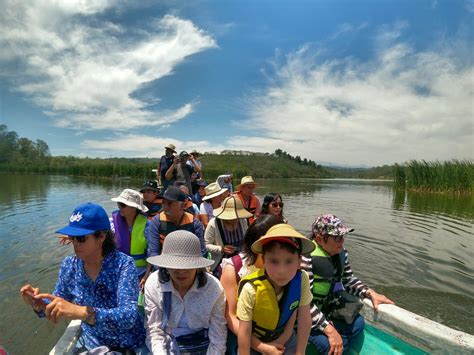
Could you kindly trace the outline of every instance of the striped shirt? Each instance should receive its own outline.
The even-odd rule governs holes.
[[[365,285],[354,275],[348,260],[348,251],[344,248],[344,269],[341,282],[342,281],[345,291],[353,295],[361,298],[365,298],[369,287]],[[323,331],[329,323],[324,314],[319,309],[314,301],[311,304],[312,329],[317,329]],[[302,256],[301,269],[306,271],[308,273],[310,281],[310,288],[313,289],[314,277],[312,270],[312,258],[310,257]],[[337,270],[335,267],[334,276],[337,276]]]

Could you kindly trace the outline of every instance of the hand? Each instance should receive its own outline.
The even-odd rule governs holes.
[[[73,320],[73,319],[77,319],[86,320],[88,315],[87,313],[86,306],[79,306],[67,301],[60,297],[55,296],[50,294],[45,293],[43,294],[39,294],[35,296],[35,299],[45,298],[50,300],[50,302],[45,308],[45,312],[46,318],[54,323],[58,323],[61,318]]]
[[[224,245],[223,249],[223,253],[226,254],[232,254],[234,253],[236,248],[234,247],[236,246],[228,245]]]
[[[262,354],[267,355],[281,355],[284,353],[285,349],[284,345],[274,342],[270,342],[272,343],[266,343],[262,344],[261,350]]]
[[[342,338],[334,326],[330,325],[329,325],[324,329],[324,333],[328,338],[329,343],[330,347],[328,354],[329,355],[333,354],[336,355],[342,355],[343,351],[343,343]]]
[[[59,243],[62,245],[68,245],[72,243],[71,239],[67,236],[65,235],[61,235],[56,237],[59,239]]]
[[[368,296],[371,300],[373,304],[374,309],[377,313],[378,309],[378,305],[381,304],[395,304],[394,302],[385,296],[374,291],[375,290],[369,289],[368,294]]]
[[[146,271],[144,275],[141,279],[139,283],[139,289],[142,290],[143,290],[144,287],[147,279],[149,277],[150,273],[149,271]]]
[[[33,288],[31,285],[27,284],[20,289],[20,293],[22,297],[24,302],[29,305],[36,309],[37,302],[34,297],[39,294],[39,288]]]
[[[173,161],[173,164],[176,165],[180,162],[180,159],[177,157],[175,157]]]

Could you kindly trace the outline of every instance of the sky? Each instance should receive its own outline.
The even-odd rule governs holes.
[[[53,155],[101,157],[160,157],[168,143],[176,144],[177,150],[220,151],[229,149],[271,153],[278,149],[318,162],[349,166],[375,166],[416,159],[441,160],[474,158],[474,0],[362,0],[358,1],[240,0],[201,1],[51,0],[0,0],[0,122],[23,137],[47,141]]]

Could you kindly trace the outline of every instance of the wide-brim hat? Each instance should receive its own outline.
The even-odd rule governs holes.
[[[212,183],[211,183],[205,187],[206,195],[201,199],[204,201],[211,199],[220,195],[224,193],[229,190],[226,188],[222,188],[218,183],[214,182]]]
[[[220,207],[213,210],[213,215],[217,218],[224,220],[244,219],[249,218],[254,216],[244,208],[242,203],[238,197],[234,196],[229,196],[223,201]]]
[[[143,204],[143,198],[141,194],[137,191],[130,189],[126,189],[122,191],[122,192],[119,196],[111,199],[113,201],[122,203],[128,206],[136,208],[143,212],[147,212],[148,208]]]
[[[251,247],[252,251],[256,253],[262,253],[262,247],[265,243],[270,241],[272,239],[279,240],[282,238],[287,238],[291,240],[296,245],[301,245],[300,254],[309,254],[314,250],[316,246],[313,241],[312,241],[302,234],[295,230],[292,226],[285,223],[281,223],[273,226],[266,233],[266,234],[253,243]]]
[[[241,179],[241,183],[236,187],[237,191],[239,191],[243,185],[251,184],[256,186],[257,185],[254,180],[252,176],[245,176]]]
[[[161,255],[151,257],[147,258],[148,263],[155,265],[159,267],[175,269],[196,269],[208,267],[214,264],[214,260],[210,260],[202,256],[199,238],[194,234],[188,231],[183,230],[179,230],[170,233],[166,236],[164,241]]]
[[[176,149],[175,145],[171,144],[169,144],[167,145],[163,148],[171,150],[175,153],[177,153],[176,150]]]

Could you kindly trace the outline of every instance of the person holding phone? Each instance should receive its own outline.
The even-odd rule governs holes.
[[[99,205],[92,203],[85,203],[76,207],[69,219],[69,225],[56,232],[67,236],[74,248],[75,255],[66,257],[62,262],[56,287],[52,293],[41,293],[39,288],[28,284],[19,289],[24,301],[41,317],[45,317],[53,323],[57,323],[63,319],[71,320],[78,319],[82,320],[80,336],[76,345],[75,354],[104,346],[113,351],[122,351],[130,350],[140,353],[146,348],[144,344],[145,334],[143,319],[139,314],[137,305],[138,291],[137,271],[132,258],[116,250],[114,238],[106,211]]]

